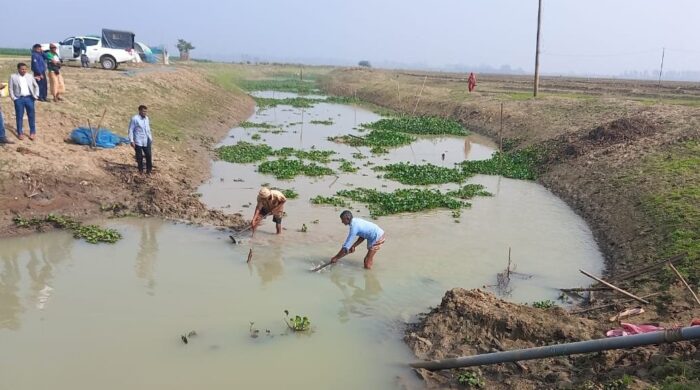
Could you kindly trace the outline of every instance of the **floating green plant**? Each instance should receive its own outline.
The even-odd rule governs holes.
[[[218,157],[222,160],[233,163],[250,163],[264,160],[273,153],[273,149],[269,146],[264,144],[254,144],[243,141],[241,141],[234,145],[224,146],[217,149]]]
[[[254,97],[255,101],[260,108],[266,108],[275,107],[281,105],[287,105],[298,108],[309,108],[322,100],[317,99],[313,99],[301,97],[278,99],[268,98]]]
[[[256,133],[251,136],[252,141],[253,140],[259,140],[261,139],[261,135],[257,133]]]
[[[470,199],[476,196],[492,196],[492,194],[484,189],[485,187],[479,184],[468,184],[455,191],[450,191],[447,193],[448,195],[462,199]]]
[[[310,177],[319,176],[330,175],[334,173],[334,171],[327,167],[318,165],[314,163],[306,164],[300,160],[294,160],[284,158],[272,161],[265,161],[258,166],[258,172],[266,174],[272,174],[278,179],[291,179],[299,175],[312,176]]]
[[[20,227],[31,227],[41,229],[43,225],[51,225],[55,227],[72,231],[75,238],[81,238],[92,244],[96,244],[100,242],[110,243],[114,243],[121,239],[122,235],[114,229],[105,229],[95,225],[85,225],[68,217],[50,214],[42,218],[37,218],[25,219],[19,216],[13,218],[14,223]]]
[[[335,123],[331,120],[313,120],[309,122],[312,124],[323,125],[332,125]]]
[[[320,195],[310,199],[311,203],[316,204],[320,204],[331,205],[337,207],[347,207],[349,206],[348,202],[344,199],[336,196],[326,197]]]
[[[339,169],[340,171],[348,173],[352,173],[356,172],[360,169],[351,163],[353,162],[351,162],[346,160],[341,160],[341,163]]]
[[[442,135],[446,134],[455,135],[468,135],[469,131],[464,128],[460,123],[450,119],[430,116],[410,117],[387,118],[371,123],[362,125],[365,127],[377,130],[390,131],[415,134],[430,135]]]
[[[414,185],[443,184],[446,183],[462,183],[469,175],[465,173],[460,169],[440,167],[432,164],[416,165],[402,162],[402,163],[393,164],[372,168],[378,171],[387,171],[384,175],[385,178],[398,181],[403,184]]]
[[[311,324],[310,319],[306,316],[301,316],[297,315],[295,316],[289,316],[289,311],[284,309],[285,316],[284,320],[288,327],[290,329],[296,332],[306,331],[310,329]]]
[[[537,170],[544,158],[544,151],[533,148],[529,148],[506,153],[495,152],[491,159],[486,160],[468,161],[464,161],[460,164],[462,169],[465,174],[476,174],[499,175],[510,178],[526,180],[535,180],[537,177]]]
[[[399,189],[392,192],[380,192],[373,189],[360,188],[351,190],[340,190],[337,195],[367,204],[372,217],[395,214],[405,212],[415,212],[438,208],[445,208],[453,210],[457,210],[469,206],[469,203],[457,200],[450,196],[434,189]]]
[[[248,91],[277,91],[301,93],[307,93],[315,91],[315,83],[304,81],[297,79],[263,79],[261,80],[242,80],[237,83],[241,86],[240,87]]]
[[[271,124],[265,123],[259,123],[244,121],[246,122],[242,122],[239,126],[243,128],[253,128],[266,129],[270,129],[277,128],[277,126]]]

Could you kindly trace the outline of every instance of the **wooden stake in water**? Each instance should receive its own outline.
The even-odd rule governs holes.
[[[253,252],[252,248],[250,248],[246,263],[250,263],[252,259],[253,253]]]

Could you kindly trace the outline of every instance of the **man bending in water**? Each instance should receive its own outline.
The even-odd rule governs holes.
[[[259,191],[257,198],[257,203],[253,217],[251,221],[251,226],[253,234],[263,218],[270,214],[273,214],[273,221],[276,225],[276,233],[281,235],[282,229],[281,224],[284,211],[284,203],[286,202],[286,198],[283,193],[277,190],[271,190],[263,186]]]
[[[331,262],[335,263],[349,253],[353,253],[358,245],[367,239],[367,247],[368,251],[364,259],[364,269],[371,269],[373,263],[373,259],[376,253],[385,241],[385,236],[384,232],[380,227],[373,223],[359,218],[353,218],[352,214],[349,210],[345,210],[340,214],[340,218],[343,224],[349,226],[349,233],[347,238],[341,249],[335,256],[331,258]],[[353,238],[358,237],[356,241],[352,244]]]

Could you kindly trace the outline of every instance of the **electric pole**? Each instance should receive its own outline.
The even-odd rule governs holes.
[[[534,92],[533,96],[537,97],[539,86],[539,66],[540,44],[541,20],[542,0],[538,0],[538,10],[537,27],[536,50],[535,66],[534,85]]]
[[[659,87],[661,85],[661,81],[663,69],[664,60],[665,52],[665,46],[662,50],[662,55],[660,69],[658,83]]]

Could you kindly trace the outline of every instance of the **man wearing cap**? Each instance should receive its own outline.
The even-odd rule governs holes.
[[[353,218],[352,211],[346,210],[340,214],[341,221],[344,225],[349,226],[349,233],[343,245],[337,254],[331,258],[331,263],[335,263],[348,254],[354,252],[356,247],[367,239],[367,253],[364,259],[364,269],[371,269],[373,263],[373,259],[376,253],[385,241],[385,233],[378,225],[360,218]],[[353,244],[354,237],[358,237],[356,241]]]
[[[273,221],[276,225],[276,233],[281,235],[282,229],[281,224],[284,211],[284,205],[286,201],[286,198],[283,193],[277,190],[271,190],[266,187],[262,187],[259,191],[257,198],[257,203],[253,217],[251,221],[251,227],[254,235],[255,230],[263,218],[270,214],[273,214]]]

